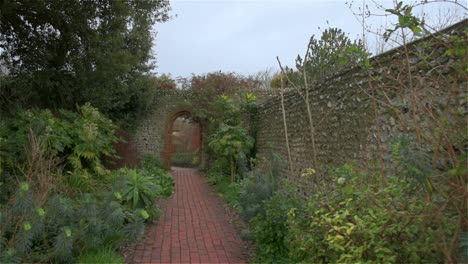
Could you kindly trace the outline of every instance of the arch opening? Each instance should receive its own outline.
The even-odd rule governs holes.
[[[167,136],[167,142],[166,161],[168,166],[191,167],[199,167],[202,163],[202,125],[188,112],[179,112],[171,118]]]

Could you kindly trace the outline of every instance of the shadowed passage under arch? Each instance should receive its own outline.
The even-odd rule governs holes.
[[[166,157],[167,164],[170,166],[195,167],[199,166],[202,160],[202,127],[199,122],[191,116],[190,112],[184,111],[177,113],[170,119],[170,123],[166,135],[167,144]]]

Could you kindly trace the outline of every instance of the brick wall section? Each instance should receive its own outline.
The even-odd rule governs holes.
[[[106,164],[108,168],[115,169],[125,167],[135,167],[140,163],[133,139],[129,132],[122,129],[118,129],[115,133],[115,136],[122,140],[112,144],[117,154],[118,158],[109,159]]]
[[[175,91],[160,91],[155,94],[151,108],[147,110],[146,114],[142,116],[137,120],[132,139],[139,161],[146,155],[152,155],[158,157],[165,165],[169,166],[168,147],[168,134],[172,123],[179,115],[186,113],[191,114],[192,108],[190,102],[194,100],[190,92],[177,90]],[[249,92],[254,92],[257,96],[257,101],[261,102],[270,99],[276,95],[276,91],[257,90],[253,91],[249,89]],[[205,161],[202,154],[201,166],[203,167]],[[204,124],[201,124],[202,133],[204,133]],[[244,92],[239,90],[238,95]],[[206,138],[205,134],[202,138]]]
[[[157,93],[153,99],[152,108],[148,110],[144,116],[140,117],[137,123],[134,135],[133,134],[137,154],[140,159],[147,155],[157,156],[165,165],[168,165],[168,157],[167,148],[169,131],[173,121],[182,114],[191,112],[191,109],[188,103],[190,99],[190,93],[183,91],[162,91]]]

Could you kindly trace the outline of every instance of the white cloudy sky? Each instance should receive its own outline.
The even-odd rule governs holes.
[[[180,76],[188,77],[192,74],[202,74],[215,71],[236,72],[245,75],[254,74],[259,71],[269,68],[277,69],[276,55],[287,65],[293,66],[296,56],[304,53],[306,46],[311,35],[320,36],[320,31],[317,27],[327,28],[327,20],[331,27],[337,27],[347,32],[352,39],[360,38],[362,34],[362,27],[346,3],[338,0],[171,0],[173,19],[163,24],[157,24],[155,29],[158,33],[153,51],[157,59],[157,74],[170,74],[174,77]],[[434,4],[425,8],[424,12],[432,14],[435,20],[445,20],[451,17],[464,17],[464,11],[451,4]],[[375,28],[384,24],[390,25],[393,19],[384,17],[368,18],[367,23]],[[369,35],[368,39],[371,52],[374,49],[375,37]],[[363,2],[355,0],[353,9],[356,13]],[[377,3],[390,6],[391,0],[376,0]],[[365,1],[372,9],[374,5],[371,0]],[[466,4],[465,0],[460,2]]]

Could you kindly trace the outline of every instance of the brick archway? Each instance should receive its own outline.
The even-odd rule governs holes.
[[[172,164],[173,144],[173,134],[174,124],[176,120],[180,117],[187,116],[192,117],[196,124],[198,125],[200,133],[199,134],[199,141],[198,156],[200,163],[200,167],[204,167],[205,161],[204,163],[203,146],[203,137],[204,131],[203,127],[202,122],[193,117],[192,113],[187,110],[180,110],[169,115],[168,119],[167,117],[163,138],[165,147],[161,155],[161,159],[165,167],[170,168]]]
[[[186,114],[193,116],[193,109],[198,106],[197,97],[192,91],[177,90],[172,91],[159,91],[155,94],[149,107],[138,117],[134,128],[132,128],[133,133],[130,141],[134,143],[136,155],[138,160],[142,160],[146,156],[150,156],[158,158],[165,167],[171,166],[172,143],[169,136],[172,130],[172,126],[175,119],[180,116]],[[205,151],[203,148],[203,144],[207,131],[207,120],[195,120],[200,125],[201,133],[201,148],[199,157],[201,169],[205,167],[207,160]],[[269,93],[265,93],[265,99],[271,96]]]

